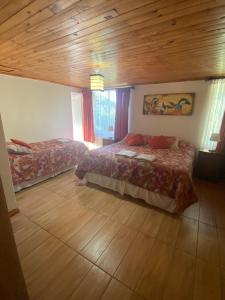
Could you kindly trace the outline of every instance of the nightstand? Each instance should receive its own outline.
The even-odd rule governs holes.
[[[103,147],[106,146],[110,145],[116,142],[115,141],[113,138],[103,138]]]
[[[216,181],[223,179],[225,174],[225,154],[216,152],[212,152],[207,150],[200,150],[198,153],[198,157],[196,167],[196,175],[198,178],[211,180]]]

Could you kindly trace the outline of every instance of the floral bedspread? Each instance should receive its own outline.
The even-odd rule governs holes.
[[[43,142],[31,143],[32,149],[32,154],[9,154],[9,159],[13,181],[14,186],[23,182],[33,180],[55,173],[59,172],[73,166],[79,162],[82,158],[87,150],[87,147],[82,143],[77,141],[61,142],[55,138],[54,140],[44,141]]]
[[[176,211],[177,213],[198,200],[197,199],[192,182],[192,173],[195,150],[194,146],[181,140],[179,143],[179,149],[156,149],[152,150],[147,146],[129,146],[123,141],[115,144],[87,152],[84,159],[79,164],[75,173],[81,180],[88,172],[98,174],[125,181],[153,192],[162,194],[170,197],[176,200]],[[154,154],[156,158],[153,162],[139,161],[134,158],[127,158],[115,155],[117,153],[122,150],[130,150],[139,153],[150,154]]]

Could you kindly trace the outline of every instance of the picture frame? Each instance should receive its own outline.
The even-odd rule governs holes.
[[[182,116],[188,116],[192,115],[194,103],[195,93],[175,93],[173,94],[158,94],[146,95],[144,96],[143,107],[143,114],[146,115],[159,115]]]

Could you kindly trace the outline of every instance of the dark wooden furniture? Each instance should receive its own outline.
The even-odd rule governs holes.
[[[115,141],[113,138],[103,138],[103,146],[107,146],[112,144],[116,142]]]
[[[225,154],[221,153],[213,152],[206,150],[200,150],[198,154],[198,156],[195,173],[198,178],[211,180],[216,181],[223,179],[225,174]]]

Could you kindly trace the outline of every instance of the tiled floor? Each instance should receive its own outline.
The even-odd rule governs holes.
[[[161,299],[214,300],[225,299],[225,184],[216,184],[197,181],[196,186],[200,201],[186,210],[182,216],[173,216],[148,206],[141,201],[135,201],[127,197],[122,198],[105,190],[94,187],[78,186],[74,184],[72,172],[68,172],[17,194],[20,213],[11,218],[16,241],[26,281],[31,299],[52,300],[77,299],[132,300],[143,299],[156,300]]]

